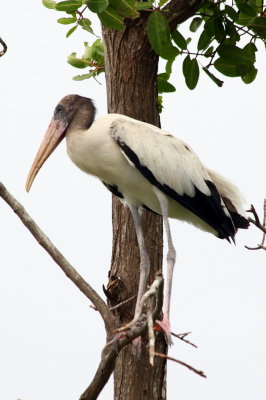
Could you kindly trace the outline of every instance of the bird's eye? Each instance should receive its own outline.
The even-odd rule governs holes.
[[[54,114],[54,118],[56,119],[60,119],[62,116],[64,112],[64,107],[60,104],[59,103],[55,109]]]

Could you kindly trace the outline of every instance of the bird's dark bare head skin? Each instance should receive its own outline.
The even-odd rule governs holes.
[[[73,123],[77,129],[88,129],[91,125],[94,119],[95,115],[95,107],[91,99],[77,95],[67,95],[59,102],[55,109],[54,114],[54,119],[62,121],[66,126],[70,126]]]
[[[36,156],[29,173],[26,184],[26,190],[29,191],[36,176],[41,167],[46,160],[68,133],[72,130],[84,130],[89,128],[94,120],[95,112],[95,108],[91,99],[76,95],[68,95],[61,100],[55,109],[53,117],[49,125],[39,149]]]

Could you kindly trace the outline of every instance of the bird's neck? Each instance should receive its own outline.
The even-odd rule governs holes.
[[[80,131],[89,129],[94,121],[95,117],[96,110],[91,101],[89,104],[86,104],[86,108],[84,107],[80,107],[77,111],[73,119],[70,124],[68,129],[68,133],[74,131]]]

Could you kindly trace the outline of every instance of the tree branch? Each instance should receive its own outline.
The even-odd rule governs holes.
[[[81,291],[94,305],[101,315],[104,321],[107,332],[114,330],[116,323],[116,319],[109,309],[104,301],[88,283],[84,279],[77,271],[65,258],[40,228],[26,211],[24,207],[12,196],[0,181],[0,195],[18,216],[37,241],[48,253],[63,271],[66,275]]]
[[[207,377],[203,371],[195,369],[194,367],[182,361],[177,359],[161,353],[155,352],[155,355],[159,357],[165,358],[169,360],[173,361],[182,365],[189,369],[195,373],[201,376],[202,377],[206,378]]]
[[[196,348],[198,347],[198,346],[186,339],[184,338],[188,336],[186,335],[188,335],[192,332],[188,332],[180,334],[176,334],[172,332],[170,333],[175,337],[176,337],[182,341],[183,341],[188,344]]]
[[[151,329],[151,320],[155,321],[158,317],[161,311],[163,295],[163,278],[161,274],[157,274],[153,283],[144,295],[141,304],[142,308],[145,302],[149,302],[149,318],[141,313],[129,324],[125,327],[127,330],[116,334],[112,341],[105,346],[103,351],[101,360],[95,375],[90,385],[81,396],[79,400],[96,400],[114,370],[116,360],[122,348],[131,342],[135,338],[141,335],[147,329],[148,321]],[[26,211],[24,207],[12,196],[0,181],[0,197],[11,207],[38,242],[49,254],[59,266],[72,281],[93,304],[100,313],[105,323],[107,334],[114,333],[117,325],[116,319],[101,298],[65,258],[53,244]],[[185,366],[195,372],[205,377],[204,373],[183,362],[154,351],[154,338],[151,334],[150,345],[150,358],[153,362],[154,355],[171,359]],[[155,297],[154,310],[150,309],[152,304],[151,297]]]
[[[255,250],[262,249],[266,250],[266,248],[264,244],[266,239],[266,199],[264,199],[264,208],[263,206],[264,213],[263,222],[261,223],[258,215],[253,205],[251,205],[251,209],[247,211],[251,213],[254,215],[254,219],[252,218],[248,218],[249,221],[253,224],[259,229],[263,232],[263,236],[261,242],[258,246],[254,247],[250,247],[246,246],[244,247],[250,250]]]
[[[7,50],[7,46],[5,42],[4,42],[2,38],[0,38],[0,42],[3,47],[3,50],[0,51],[0,57],[4,55],[5,54]]]
[[[121,349],[143,333],[147,327],[147,318],[143,322],[143,315],[139,315],[139,317],[129,329],[118,334],[115,337],[111,342],[106,345],[102,353],[102,358],[95,375],[90,385],[81,396],[79,400],[96,400],[98,396],[109,379],[115,367],[115,362]],[[152,296],[156,296],[156,303],[152,315],[153,321],[157,319],[161,310],[163,293],[163,280],[162,275],[158,274],[155,279],[150,288],[144,295],[147,301]]]
[[[178,24],[183,22],[195,14],[195,13],[203,2],[203,0],[171,0],[164,8],[166,12],[164,14],[167,19],[171,30],[175,29],[177,25]]]
[[[114,334],[117,324],[117,320],[102,299],[65,258],[53,244],[50,240],[38,226],[25,209],[9,192],[0,181],[0,196],[11,208],[18,216],[40,245],[45,249],[67,276],[82,292],[93,304],[100,313],[104,321],[107,333],[107,335]],[[107,382],[115,367],[115,361],[121,349],[128,344],[135,338],[141,335],[147,327],[147,318],[140,314],[139,318],[131,328],[127,332],[123,332],[118,335],[104,347],[102,358],[94,378],[89,387],[80,398],[82,400],[95,400]],[[157,318],[161,310],[163,293],[162,295],[163,280],[162,276],[158,275],[145,296],[146,301],[152,296],[156,297],[155,307],[152,313],[153,319]]]

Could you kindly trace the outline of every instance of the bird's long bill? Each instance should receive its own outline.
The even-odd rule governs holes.
[[[38,172],[51,153],[52,153],[65,136],[66,129],[67,127],[62,120],[55,120],[54,117],[51,121],[40,146],[31,168],[26,182],[26,191],[29,191],[36,176]]]

